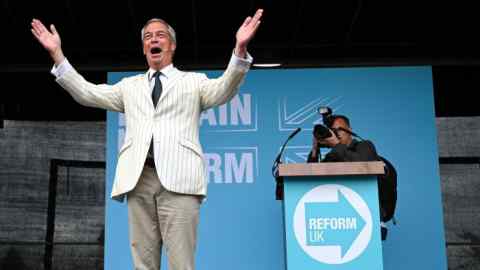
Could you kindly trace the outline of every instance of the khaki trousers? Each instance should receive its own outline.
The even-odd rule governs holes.
[[[127,196],[131,250],[135,269],[142,270],[160,270],[161,249],[164,244],[168,261],[168,270],[193,270],[197,232],[197,228],[199,220],[199,209],[202,198],[198,196],[171,192],[162,187],[154,168],[145,166],[139,181],[136,186]]]

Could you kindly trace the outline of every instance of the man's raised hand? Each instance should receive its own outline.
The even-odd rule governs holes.
[[[45,27],[41,21],[37,19],[33,19],[31,23],[31,31],[35,37],[40,43],[48,52],[57,66],[59,64],[63,61],[64,57],[61,47],[61,41],[60,37],[53,24],[50,27],[50,31]]]
[[[236,40],[235,53],[238,57],[245,58],[247,50],[247,46],[250,41],[254,36],[260,24],[260,20],[263,13],[263,9],[258,9],[253,17],[247,17],[236,33]]]

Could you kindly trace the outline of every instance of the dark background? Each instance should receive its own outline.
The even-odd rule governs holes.
[[[247,15],[252,15],[257,8],[265,8],[263,22],[249,49],[256,63],[282,63],[282,68],[429,65],[433,67],[436,112],[437,116],[472,116],[480,114],[474,93],[480,80],[480,65],[477,10],[472,3],[449,3],[413,1],[380,2],[355,0],[335,1],[198,1],[98,1],[94,2],[86,1],[34,1],[30,2],[3,0],[0,7],[0,24],[3,29],[0,54],[0,119],[23,120],[105,120],[105,114],[102,110],[87,108],[77,104],[54,82],[54,78],[49,73],[52,61],[30,32],[30,22],[33,17],[40,19],[46,24],[54,23],[61,35],[64,52],[74,66],[89,80],[99,83],[106,82],[106,73],[110,71],[147,70],[141,46],[140,30],[145,22],[152,17],[162,17],[177,30],[178,45],[174,63],[181,69],[220,69],[225,67],[235,42],[234,35],[239,26]]]

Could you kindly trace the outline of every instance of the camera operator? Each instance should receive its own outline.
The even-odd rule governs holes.
[[[314,134],[313,138],[312,149],[308,157],[308,162],[318,162],[320,156],[320,147],[327,147],[332,149],[321,161],[323,162],[374,161],[381,160],[390,164],[391,168],[389,169],[390,173],[386,173],[385,178],[379,181],[379,189],[381,216],[381,238],[385,241],[387,234],[387,227],[385,223],[390,219],[383,221],[384,216],[385,210],[390,203],[396,204],[396,175],[395,168],[387,161],[378,156],[374,145],[371,141],[363,140],[359,141],[353,138],[356,134],[352,132],[349,119],[343,115],[330,115],[331,109],[323,114],[324,118],[324,123],[331,129],[327,129],[325,126],[319,125],[315,126]],[[384,192],[391,188],[395,195],[390,192]],[[395,181],[395,185],[390,184],[392,180]],[[392,211],[394,211],[395,205]]]
[[[318,162],[320,154],[320,147],[326,147],[331,148],[330,152],[326,154],[325,158],[320,161],[325,162],[330,162],[361,161],[377,161],[377,154],[373,143],[367,140],[359,141],[353,138],[349,119],[343,115],[331,115],[330,136],[326,138],[318,138],[321,136],[313,136],[312,149],[308,157],[308,162]]]

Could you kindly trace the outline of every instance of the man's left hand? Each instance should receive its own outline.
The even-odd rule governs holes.
[[[261,22],[260,20],[263,13],[263,9],[258,9],[253,17],[247,17],[242,25],[241,25],[236,34],[236,38],[235,55],[241,58],[245,58],[247,51],[247,46],[250,41],[254,36]]]

